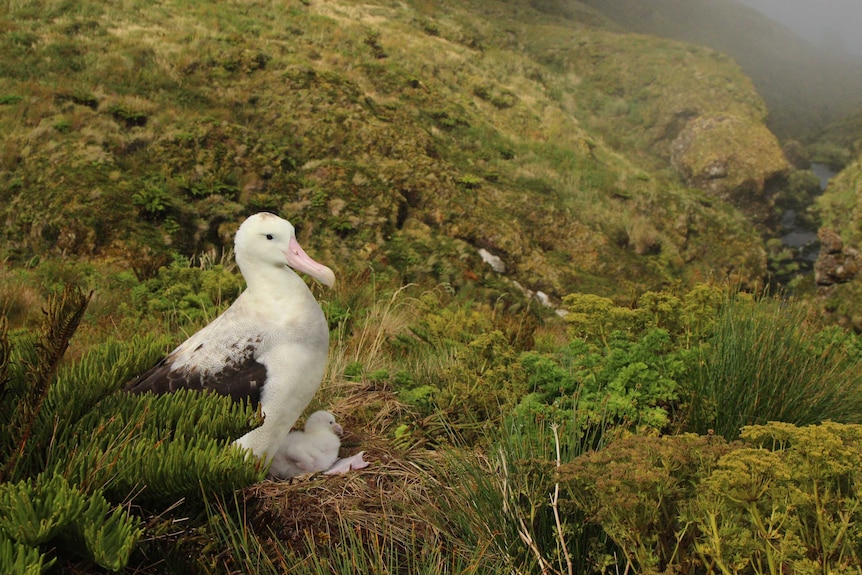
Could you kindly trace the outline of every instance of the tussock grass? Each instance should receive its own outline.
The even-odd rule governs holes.
[[[737,437],[741,426],[778,421],[800,425],[807,425],[830,420],[845,423],[859,423],[862,419],[862,366],[858,363],[859,351],[855,340],[842,337],[834,330],[821,331],[812,314],[812,308],[802,301],[767,298],[754,302],[741,298],[722,306],[716,321],[714,335],[707,344],[696,349],[697,358],[691,380],[692,402],[690,429],[699,433],[714,432],[729,439]]]
[[[327,369],[328,376],[324,376],[324,381],[330,381],[335,375],[343,373],[347,366],[355,362],[361,364],[366,370],[374,371],[393,367],[384,352],[384,346],[390,337],[406,331],[408,325],[416,317],[408,294],[412,286],[407,285],[395,288],[384,294],[377,294],[378,282],[372,278],[369,284],[371,301],[360,301],[355,294],[363,292],[353,291],[354,296],[344,303],[347,307],[343,311],[343,317],[336,331]],[[368,275],[364,273],[359,277],[368,279]],[[347,281],[357,282],[356,277]]]
[[[603,427],[586,430],[574,424],[575,413],[571,421],[559,426],[551,425],[543,421],[506,418],[489,449],[481,451],[451,450],[445,460],[445,476],[450,479],[443,484],[438,499],[439,517],[458,540],[469,542],[475,550],[487,548],[495,557],[500,567],[512,572],[585,573],[597,567],[592,563],[598,548],[607,547],[607,540],[600,530],[586,525],[586,516],[568,507],[561,509],[561,487],[556,478],[556,469],[602,444]]]

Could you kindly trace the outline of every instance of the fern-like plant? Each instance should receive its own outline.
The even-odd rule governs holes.
[[[93,564],[115,572],[127,567],[148,528],[148,546],[158,546],[159,520],[144,521],[142,515],[160,517],[168,509],[178,509],[192,516],[202,516],[203,493],[225,494],[261,479],[265,469],[229,444],[259,421],[250,407],[216,395],[193,393],[134,396],[117,391],[124,381],[153,363],[170,342],[165,338],[141,338],[125,343],[110,341],[95,348],[74,364],[63,364],[62,357],[85,312],[90,297],[76,288],[67,288],[49,300],[41,333],[20,335],[11,342],[5,320],[0,320],[0,411],[12,415],[0,421],[0,573],[41,573],[57,562]],[[141,562],[153,553],[139,554]]]

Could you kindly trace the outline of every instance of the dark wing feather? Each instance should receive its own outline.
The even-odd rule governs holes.
[[[180,389],[205,390],[230,396],[236,401],[249,400],[255,408],[259,403],[261,391],[266,381],[267,375],[266,366],[254,359],[254,347],[249,345],[239,353],[227,357],[222,368],[216,371],[199,369],[193,366],[174,370],[171,354],[164,358],[151,369],[125,384],[123,389],[130,393],[139,393],[152,392],[158,394],[174,392]],[[195,349],[193,353],[201,351],[202,344]]]

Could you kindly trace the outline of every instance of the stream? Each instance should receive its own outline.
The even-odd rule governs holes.
[[[820,248],[816,229],[810,229],[803,224],[797,222],[798,218],[796,210],[787,210],[783,215],[781,221],[782,234],[781,238],[782,244],[795,250],[798,255],[796,259],[810,264],[817,260]],[[831,178],[837,174],[826,165],[818,163],[812,163],[811,170],[819,179],[821,192],[825,190]]]

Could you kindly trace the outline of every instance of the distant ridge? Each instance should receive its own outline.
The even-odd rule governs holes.
[[[582,0],[582,4],[593,8],[627,30],[700,44],[723,52],[734,58],[752,79],[768,106],[770,128],[782,139],[792,138],[809,141],[829,124],[850,114],[862,106],[862,59],[840,56],[812,45],[791,31],[753,9],[730,0]]]

